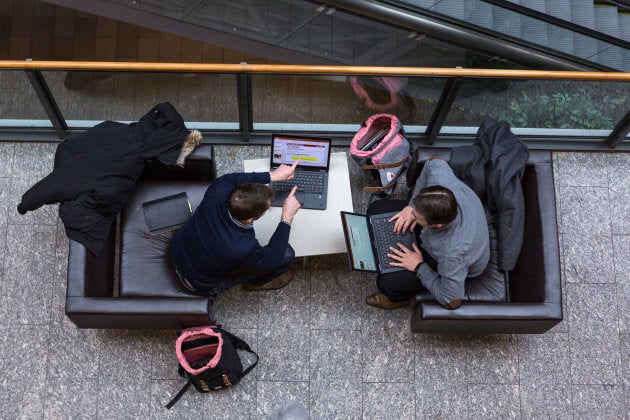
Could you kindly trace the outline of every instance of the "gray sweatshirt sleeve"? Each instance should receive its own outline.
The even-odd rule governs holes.
[[[440,260],[438,265],[439,273],[435,272],[428,264],[422,264],[417,273],[422,285],[427,288],[440,304],[447,306],[452,302],[464,298],[465,294],[465,281],[467,274],[467,267],[463,259],[455,257],[448,257]]]

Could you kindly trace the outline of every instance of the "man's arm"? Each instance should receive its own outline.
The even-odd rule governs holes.
[[[280,223],[278,225],[267,246],[284,252],[288,243],[289,231],[295,215],[301,207],[299,202],[294,196],[298,186],[294,186],[290,194],[288,195],[283,204]]]
[[[398,248],[390,247],[391,253],[387,254],[393,261],[390,265],[403,268],[416,273],[422,285],[427,288],[440,304],[449,309],[456,309],[460,305],[465,293],[464,283],[467,276],[467,267],[462,259],[454,257],[441,259],[438,264],[441,274],[436,273],[429,265],[425,263],[421,252],[417,245],[413,243],[413,249],[408,248],[402,244],[398,243]]]
[[[459,307],[465,295],[465,280],[467,276],[467,267],[461,259],[457,258],[445,258],[439,262],[438,268],[441,274],[437,273],[426,263],[420,265],[416,272],[422,285],[427,288],[442,306],[449,309],[455,309]]]
[[[294,196],[298,186],[294,186],[291,192],[283,204],[281,220],[271,238],[266,246],[262,246],[258,245],[245,259],[244,264],[254,268],[265,270],[277,268],[284,258],[288,244],[289,235],[292,221],[300,206],[299,202]]]

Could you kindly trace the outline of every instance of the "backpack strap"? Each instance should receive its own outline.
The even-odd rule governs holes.
[[[243,350],[248,352],[254,355],[256,359],[252,365],[251,365],[243,371],[243,377],[249,373],[257,364],[259,360],[259,357],[257,353],[253,351],[250,347],[245,341],[231,333],[219,327],[221,333],[226,335],[230,340],[235,348]]]
[[[189,388],[191,386],[192,382],[189,380],[180,390],[173,398],[165,407],[168,409],[172,408],[172,407],[184,394]]]
[[[379,164],[363,165],[362,164],[361,169],[367,170],[372,169],[384,169],[396,167],[403,165],[407,160],[408,159],[405,155],[402,160],[396,162],[384,164]]]
[[[397,180],[395,180],[390,183],[382,187],[370,186],[363,187],[363,191],[370,192],[382,192],[390,189],[396,186],[397,182]]]

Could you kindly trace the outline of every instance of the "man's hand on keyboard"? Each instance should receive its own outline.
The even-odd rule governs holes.
[[[299,164],[300,160],[296,160],[291,166],[287,165],[281,165],[275,170],[270,173],[270,180],[273,182],[288,180],[293,178],[295,169],[298,164]]]
[[[423,257],[421,252],[417,245],[416,246],[415,241],[412,245],[414,249],[409,249],[404,245],[400,243],[396,245],[400,248],[390,247],[391,253],[388,254],[388,257],[396,261],[394,262],[390,262],[390,265],[398,267],[402,267],[410,271],[414,271],[415,267],[421,262],[423,262]]]
[[[417,222],[413,213],[413,207],[407,206],[398,213],[388,220],[389,222],[396,221],[393,229],[395,233],[404,235],[407,231],[408,228],[412,232],[417,224]]]
[[[287,222],[292,223],[293,218],[301,206],[299,202],[295,197],[296,189],[297,191],[297,186],[294,186],[290,193],[284,201],[282,209],[281,220]]]

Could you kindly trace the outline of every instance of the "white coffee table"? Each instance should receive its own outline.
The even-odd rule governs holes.
[[[327,206],[326,210],[300,209],[295,216],[292,224],[289,242],[294,249],[297,257],[342,253],[347,252],[341,222],[340,211],[353,211],[348,165],[345,152],[331,153],[328,189]],[[256,236],[261,245],[266,245],[280,221],[281,207],[272,207],[270,212],[266,214],[260,219],[254,222]],[[270,167],[269,159],[244,160],[243,166],[245,172],[261,172],[268,171]]]

